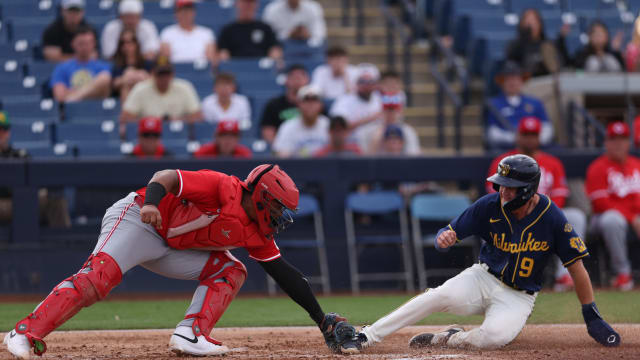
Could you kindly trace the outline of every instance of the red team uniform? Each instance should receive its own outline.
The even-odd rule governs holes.
[[[601,214],[608,210],[614,209],[621,213],[628,222],[632,222],[633,218],[640,213],[640,159],[629,155],[625,163],[623,164],[615,162],[605,155],[598,158],[589,166],[585,183],[586,192],[591,201],[594,214]]]

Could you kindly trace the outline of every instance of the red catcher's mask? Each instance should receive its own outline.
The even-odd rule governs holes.
[[[299,198],[299,192],[294,182],[278,165],[270,164],[262,164],[252,170],[242,185],[247,190],[251,193],[251,197],[255,207],[259,229],[264,235],[268,237],[285,229],[293,223],[293,214],[297,209]]]

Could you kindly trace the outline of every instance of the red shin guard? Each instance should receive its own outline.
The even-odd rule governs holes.
[[[83,307],[87,307],[104,298],[114,287],[120,283],[122,276],[120,269],[115,260],[105,253],[99,253],[90,257],[80,271],[59,284],[31,314],[16,324],[16,332],[27,336],[37,355],[41,355],[46,349],[46,345],[42,339],[80,311]],[[74,287],[69,287],[65,282],[71,282]]]
[[[235,297],[245,280],[247,273],[245,266],[228,252],[212,252],[211,256],[208,261],[199,278],[200,284],[208,287],[203,304],[202,308],[199,313],[187,315],[185,319],[195,318],[192,327],[195,336],[203,335],[210,342],[219,345],[222,343],[209,336],[213,328],[228,306]]]

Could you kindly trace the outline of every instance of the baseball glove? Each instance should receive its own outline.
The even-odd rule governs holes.
[[[347,354],[359,352],[360,348],[358,341],[357,333],[354,327],[347,322],[345,318],[336,313],[327,313],[324,318],[320,326],[322,332],[326,343],[330,350],[335,353],[342,353]]]

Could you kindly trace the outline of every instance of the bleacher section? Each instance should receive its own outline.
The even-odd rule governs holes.
[[[8,113],[15,126],[11,136],[14,145],[25,148],[35,157],[68,156],[120,156],[132,148],[128,142],[135,142],[135,130],[129,129],[124,143],[119,139],[118,124],[121,104],[115,99],[82,102],[75,104],[58,104],[52,100],[48,82],[55,65],[42,59],[40,42],[44,29],[54,20],[58,10],[58,0],[3,0],[0,4],[0,107]],[[246,95],[250,99],[252,114],[252,127],[243,133],[241,141],[255,150],[257,154],[263,153],[267,150],[263,141],[259,140],[259,121],[264,107],[269,99],[282,93],[283,85],[282,68],[277,68],[272,60],[266,59],[250,59],[225,62],[216,69],[212,69],[209,64],[176,64],[176,77],[186,79],[192,82],[201,100],[212,92],[216,72],[231,72],[236,76],[239,93]],[[174,154],[186,156],[197,149],[199,143],[211,141],[213,132],[209,124],[184,125],[184,130],[179,133],[164,131],[163,142]],[[210,0],[197,3],[197,24],[209,27],[218,35],[223,26],[236,18],[233,2]],[[322,44],[311,46],[305,43],[288,42],[283,44],[286,64],[301,63],[310,71],[325,61],[326,46]],[[98,36],[106,23],[117,16],[117,1],[91,0],[86,2],[85,16],[88,23],[98,29]],[[145,1],[143,17],[154,22],[160,31],[166,26],[174,23],[173,1]],[[31,132],[30,124],[43,124],[45,131]],[[263,10],[269,0],[261,0],[259,11]]]
[[[621,30],[625,35],[625,42],[629,40],[635,15],[640,9],[640,1],[629,0],[625,3],[612,0],[453,0],[449,1],[436,1],[433,8],[438,30],[454,37],[454,49],[460,55],[468,58],[473,74],[485,77],[490,88],[497,63],[504,58],[506,46],[510,40],[515,38],[520,14],[528,8],[536,8],[542,13],[547,38],[555,39],[564,23],[571,24],[571,30],[566,39],[568,50],[571,56],[588,41],[586,33],[591,22],[597,19],[604,23],[612,36]]]

